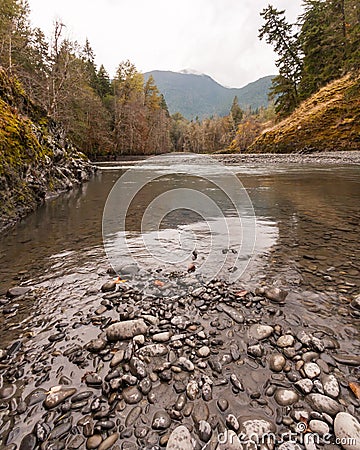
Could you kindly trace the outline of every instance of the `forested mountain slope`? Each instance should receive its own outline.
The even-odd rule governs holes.
[[[349,150],[360,150],[360,77],[348,75],[330,83],[301,104],[291,115],[269,130],[262,133],[249,148],[248,152],[263,152],[286,153],[300,151],[326,151]]]

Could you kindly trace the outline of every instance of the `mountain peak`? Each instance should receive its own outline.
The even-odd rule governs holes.
[[[194,69],[188,68],[182,70],[178,73],[184,74],[197,75],[201,76],[205,76],[206,74],[203,73]]]

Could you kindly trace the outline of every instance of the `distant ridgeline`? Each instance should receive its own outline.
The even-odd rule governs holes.
[[[261,107],[267,107],[269,102],[268,95],[272,80],[274,76],[266,76],[241,88],[227,88],[219,84],[209,76],[204,74],[195,74],[185,71],[181,72],[163,71],[155,70],[144,74],[146,81],[151,75],[157,86],[164,96],[170,113],[173,114],[177,112],[181,113],[186,119],[191,120],[197,117],[201,120],[208,117],[215,116],[224,116],[228,115],[234,98],[236,95],[240,107],[244,110],[251,110],[254,112]]]
[[[93,172],[93,168],[83,154],[78,152],[75,148],[65,137],[64,130],[49,117],[43,108],[32,102],[17,79],[8,75],[6,71],[0,67],[0,229],[12,224],[42,203],[46,197],[71,188],[76,185],[88,179]]]

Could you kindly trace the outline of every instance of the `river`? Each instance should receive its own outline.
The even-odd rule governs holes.
[[[93,312],[100,287],[110,277],[105,273],[113,261],[107,259],[103,244],[102,225],[105,204],[112,189],[127,170],[137,183],[145,171],[156,175],[151,182],[142,181],[146,188],[140,189],[131,205],[124,230],[135,261],[143,272],[155,273],[184,272],[193,264],[196,272],[202,261],[208,261],[207,269],[219,277],[232,274],[238,285],[250,291],[261,285],[274,285],[289,292],[279,320],[284,327],[306,327],[321,336],[333,337],[343,353],[360,355],[359,312],[349,304],[360,289],[360,271],[358,231],[360,220],[360,167],[348,165],[297,165],[281,164],[264,166],[253,164],[235,165],[228,168],[246,190],[241,192],[249,198],[245,208],[241,210],[243,230],[241,236],[230,230],[230,240],[215,240],[215,234],[221,234],[222,214],[232,223],[235,211],[227,203],[228,180],[222,181],[224,167],[219,163],[211,167],[199,165],[195,173],[176,168],[187,166],[187,159],[179,163],[180,156],[170,156],[144,168],[144,162],[134,161],[101,164],[97,173],[90,182],[47,203],[0,237],[0,299],[7,310],[0,318],[2,349],[9,348],[15,342],[22,342],[26,349],[30,338],[32,352],[40,351],[58,323],[84,324],[84,317]],[[174,187],[203,193],[221,206],[221,214],[215,213],[205,220],[201,217],[202,207],[196,212],[190,210],[192,193],[181,208],[161,216],[161,226],[154,243],[164,245],[171,255],[176,255],[179,238],[183,240],[186,255],[181,254],[175,265],[168,254],[167,263],[150,257],[141,240],[140,225],[144,212],[151,202]],[[23,433],[15,430],[16,417],[9,421],[5,416],[2,434],[5,443],[20,442]],[[86,342],[96,336],[94,327],[73,327],[66,340]],[[71,378],[76,374],[66,367],[65,357],[47,370],[51,376],[43,379],[47,390],[61,365],[63,376]],[[220,258],[229,258],[218,272],[219,260],[208,256],[209,222],[213,223],[215,228],[214,248]],[[9,301],[5,296],[8,289],[16,285],[31,286],[31,294]],[[17,397],[29,394],[33,388],[32,381],[22,382],[19,376]],[[256,240],[238,252],[239,239],[243,237]],[[178,204],[172,196],[171,200],[165,198],[158,206],[167,212],[167,202]],[[25,369],[34,363],[25,358],[20,365]],[[154,232],[152,222],[146,232],[150,237]],[[231,270],[238,255],[239,267]],[[196,261],[190,252],[196,248]],[[191,238],[188,246],[183,236]],[[216,185],[216,179],[220,180],[221,190]],[[38,419],[41,413],[35,412],[34,417]]]

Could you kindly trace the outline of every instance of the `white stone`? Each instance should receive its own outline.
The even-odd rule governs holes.
[[[194,446],[193,448],[190,432],[185,426],[181,425],[174,429],[169,438],[166,448],[166,450],[193,450]]]
[[[296,382],[295,385],[303,394],[309,394],[312,390],[313,387],[313,383],[310,379],[306,378],[304,379],[302,379]]]
[[[267,338],[271,336],[274,330],[272,326],[257,324],[255,324],[250,327],[249,332],[249,337],[258,340],[262,340]]]
[[[309,427],[312,432],[317,434],[322,437],[324,435],[329,433],[329,427],[325,422],[318,420],[311,420],[309,423]]]
[[[344,450],[360,450],[360,423],[356,418],[349,414],[344,412],[339,412],[335,418],[334,425],[334,432],[337,439],[339,439]]]
[[[276,343],[277,346],[283,348],[289,347],[293,346],[294,342],[294,337],[291,335],[282,335],[284,336],[280,336]]]
[[[339,384],[336,378],[333,374],[329,374],[331,375],[325,375],[323,378],[323,386],[325,394],[329,396],[329,397],[336,398],[340,395],[340,389]]]
[[[299,398],[298,394],[292,390],[279,388],[275,393],[274,397],[277,403],[282,406],[287,406],[292,405],[292,404],[297,402]]]
[[[311,362],[306,362],[303,367],[303,369],[307,377],[311,379],[318,377],[320,375],[321,371],[320,367],[315,363]]]

